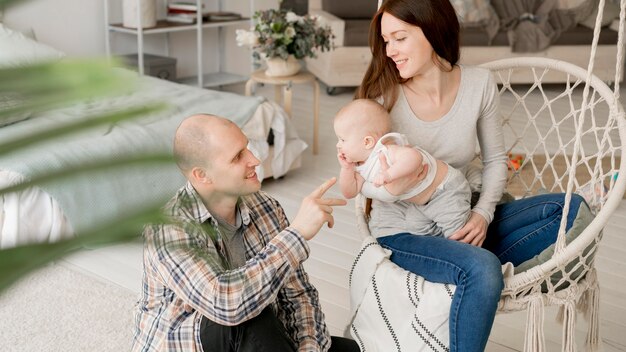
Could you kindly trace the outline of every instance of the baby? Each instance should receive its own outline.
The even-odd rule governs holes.
[[[375,101],[363,99],[353,101],[339,111],[334,119],[334,129],[338,139],[337,148],[337,155],[341,168],[339,180],[341,190],[345,198],[354,198],[360,191],[365,197],[387,202],[407,201],[415,204],[422,219],[411,219],[411,223],[419,224],[418,229],[412,228],[410,233],[450,236],[465,224],[470,215],[470,203],[471,193],[469,185],[463,174],[442,161],[436,159],[427,152],[417,147],[409,146],[405,136],[398,133],[390,133],[391,124],[389,115],[385,109]]]

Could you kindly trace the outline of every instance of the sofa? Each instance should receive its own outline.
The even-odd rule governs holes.
[[[461,23],[461,64],[475,65],[493,60],[512,57],[537,56],[566,61],[586,69],[589,61],[598,0],[536,0],[536,7],[530,10],[537,18],[515,18],[519,3],[530,4],[533,0],[452,0]],[[310,5],[310,13],[320,16],[322,22],[330,26],[335,36],[335,50],[318,54],[316,58],[306,60],[307,69],[326,85],[328,94],[334,93],[337,87],[353,87],[359,85],[371,59],[368,41],[369,22],[377,7],[377,0],[356,0],[352,1],[320,0],[318,9]],[[604,10],[602,28],[596,53],[594,72],[603,81],[610,83],[615,80],[615,68],[617,53],[617,33],[614,29],[620,8],[607,0]],[[526,75],[514,76],[511,83],[532,83],[534,78]],[[564,82],[564,76],[547,76],[542,79],[547,83]],[[530,43],[522,36],[529,31],[536,31]]]

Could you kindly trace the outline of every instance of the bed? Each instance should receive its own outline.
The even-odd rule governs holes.
[[[141,75],[137,90],[123,96],[95,99],[52,110],[42,114],[34,114],[25,119],[0,127],[0,141],[12,140],[36,130],[41,130],[101,113],[130,106],[142,106],[157,102],[166,102],[167,109],[134,120],[96,128],[63,139],[44,142],[8,155],[0,155],[0,188],[28,179],[46,170],[59,170],[75,162],[143,152],[166,151],[171,154],[174,131],[184,118],[196,113],[213,113],[231,119],[240,126],[250,141],[249,147],[262,162],[256,171],[260,178],[280,177],[299,165],[300,155],[307,146],[297,135],[287,115],[281,107],[260,97],[247,97],[232,93],[201,89]],[[82,230],[103,220],[124,214],[137,208],[139,204],[166,202],[186,181],[173,163],[133,167],[124,167],[109,171],[86,174],[15,193],[0,195],[0,249],[28,243],[54,241],[66,236],[80,234]],[[135,72],[116,68],[116,74],[136,76]],[[8,30],[0,25],[0,51],[2,51],[2,34]],[[267,140],[271,129],[271,145]]]

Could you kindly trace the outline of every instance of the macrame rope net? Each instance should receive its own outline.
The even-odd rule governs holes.
[[[604,226],[621,201],[626,187],[626,168],[621,162],[622,149],[626,140],[626,129],[624,112],[619,102],[619,89],[624,63],[623,41],[626,0],[621,0],[617,58],[613,91],[593,73],[603,11],[598,11],[587,70],[566,62],[540,57],[520,57],[494,61],[481,66],[491,69],[499,85],[500,103],[507,153],[520,155],[523,159],[518,168],[510,168],[506,190],[518,198],[530,196],[543,192],[566,192],[566,200],[554,253],[550,259],[543,263],[506,279],[499,307],[500,313],[527,309],[527,323],[524,350],[540,352],[545,350],[543,331],[544,305],[560,305],[560,310],[557,319],[563,323],[563,351],[575,351],[575,336],[576,306],[590,320],[585,350],[596,351],[599,347],[599,288],[594,260]],[[595,218],[574,241],[567,243],[565,228],[572,192],[585,194]],[[363,207],[364,200],[361,196],[356,202],[358,227],[366,235],[370,235]],[[534,84],[513,86],[511,82],[518,75],[534,77]],[[604,8],[605,0],[599,0],[599,10]],[[552,82],[566,82],[561,85],[546,84]]]

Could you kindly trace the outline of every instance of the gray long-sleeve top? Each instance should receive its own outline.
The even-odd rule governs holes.
[[[480,191],[479,201],[472,210],[483,216],[489,224],[493,219],[494,210],[503,193],[506,181],[506,156],[503,137],[501,117],[499,113],[499,98],[496,84],[489,70],[470,66],[461,66],[461,79],[456,98],[449,112],[437,120],[429,122],[419,119],[410,108],[402,88],[399,89],[398,99],[390,113],[392,120],[392,130],[401,132],[407,136],[409,143],[420,147],[439,159],[462,171],[468,179],[473,191]],[[479,171],[469,165],[475,156],[479,145],[483,165],[482,178]]]

